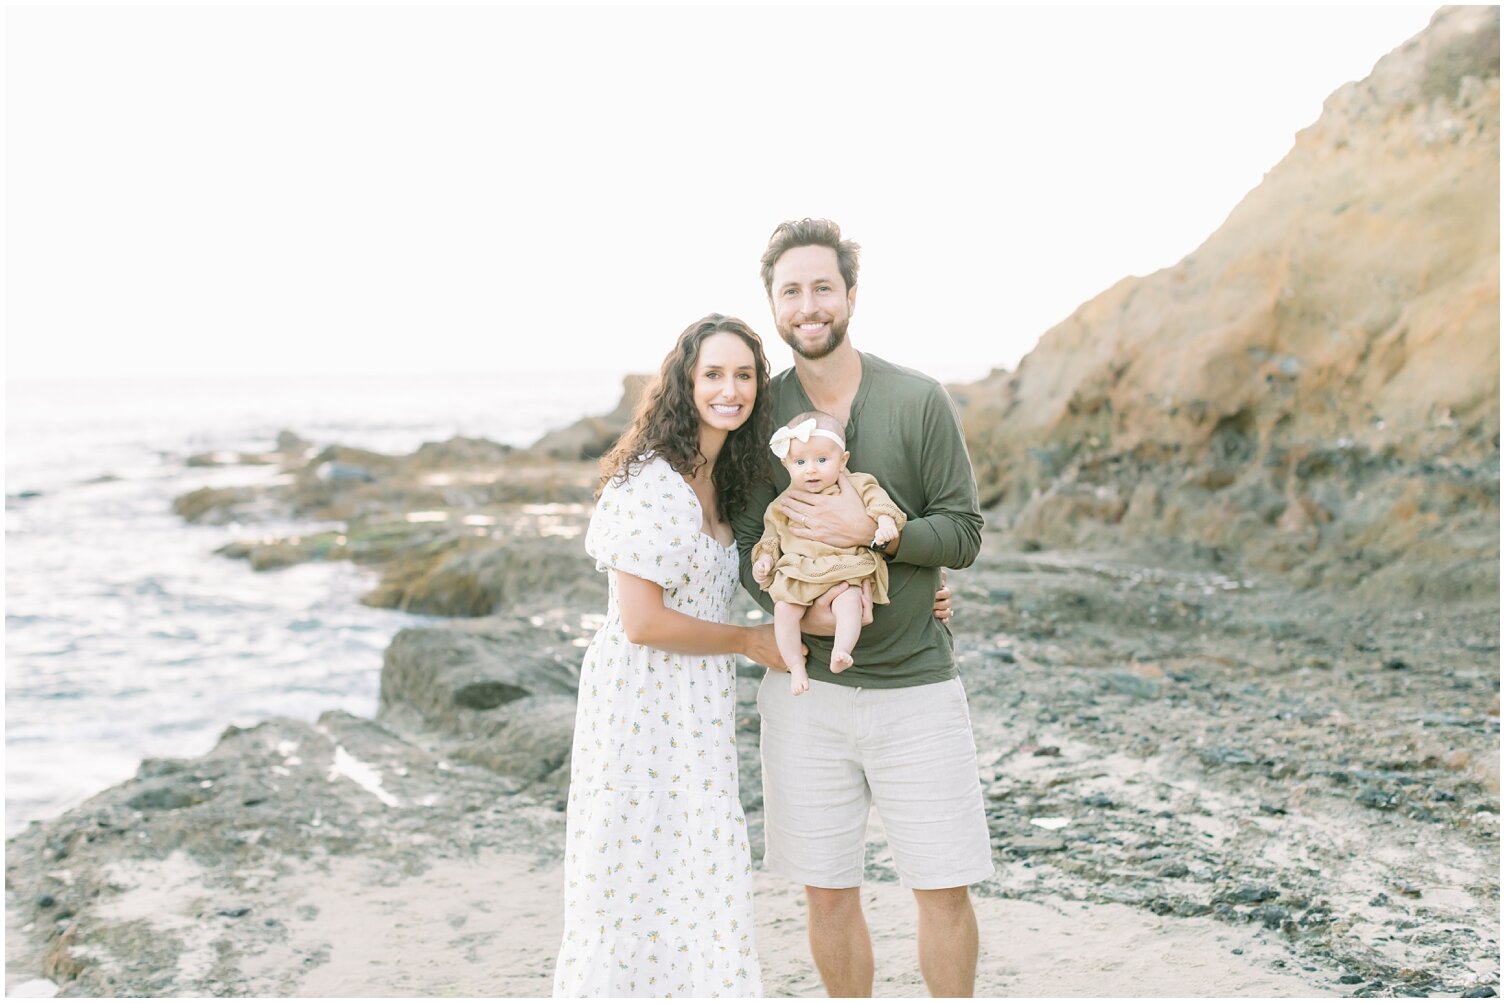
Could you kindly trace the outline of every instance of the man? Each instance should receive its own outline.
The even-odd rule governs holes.
[[[981,520],[973,475],[956,411],[942,386],[926,376],[857,351],[846,336],[857,293],[858,248],[831,221],[807,219],[778,226],[762,259],[762,273],[778,332],[795,352],[795,364],[769,383],[776,424],[807,410],[826,411],[843,424],[851,469],[873,474],[909,519],[897,538],[882,549],[890,563],[889,604],[876,609],[854,652],[855,664],[838,675],[829,670],[833,621],[829,594],[811,606],[802,623],[812,689],[796,697],[779,677],[766,678],[759,692],[765,813],[765,867],[805,885],[812,955],[830,997],[871,996],[873,979],[872,947],[859,900],[869,805],[877,805],[901,881],[917,898],[920,970],[933,997],[972,995],[979,937],[967,886],[989,876],[993,870],[970,721],[944,616],[932,614],[945,567],[966,568],[980,551]],[[785,504],[793,532],[839,546],[870,545],[877,526],[844,478],[839,496],[792,492]],[[775,484],[753,494],[734,520],[745,586],[770,612],[773,604],[751,577],[749,556],[763,529],[762,511],[790,481],[781,468]]]

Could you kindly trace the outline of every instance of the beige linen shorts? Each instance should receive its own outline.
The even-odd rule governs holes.
[[[876,806],[903,886],[923,890],[965,886],[987,878],[994,871],[966,696],[960,678],[911,687],[887,689],[853,687],[812,680],[807,693],[791,695],[785,673],[768,672],[759,689],[765,832],[765,868],[795,881],[819,888],[855,888],[862,883],[866,831],[870,806]]]

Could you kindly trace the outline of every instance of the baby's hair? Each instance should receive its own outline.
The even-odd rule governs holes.
[[[845,440],[845,429],[834,417],[827,413],[816,410],[811,410],[797,415],[788,422],[786,427],[793,429],[806,420],[815,419],[816,427],[831,432]]]

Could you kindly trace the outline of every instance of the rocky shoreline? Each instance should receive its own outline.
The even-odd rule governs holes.
[[[977,895],[1025,902],[1128,906],[1148,917],[1207,918],[1280,947],[1284,967],[1316,993],[1389,996],[1490,991],[1498,985],[1498,610],[1493,600],[1387,606],[1201,562],[1027,548],[991,514],[980,561],[955,576],[958,654],[970,697],[999,872]],[[272,573],[292,560],[350,559],[374,566],[380,582],[365,601],[452,616],[444,624],[399,632],[386,653],[376,720],[329,712],[313,724],[281,719],[227,732],[201,759],[145,761],[135,777],[56,819],[32,824],[6,848],[10,971],[49,979],[65,995],[292,994],[320,967],[326,903],[282,901],[301,875],[360,859],[373,874],[420,876],[439,864],[502,852],[545,869],[558,858],[579,657],[605,603],[604,581],[580,548],[595,466],[456,439],[404,457],[355,456],[345,449],[283,451],[289,482],[195,506],[195,518],[292,512],[345,525],[331,540],[249,540],[226,551]],[[755,848],[762,850],[755,667],[747,665],[738,695],[742,782]],[[868,880],[896,881],[880,839],[872,843]],[[158,902],[146,892],[159,883],[197,891],[185,902]]]

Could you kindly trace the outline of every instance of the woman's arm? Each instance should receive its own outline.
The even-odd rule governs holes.
[[[669,609],[663,603],[663,588],[658,584],[615,570],[621,618],[628,640],[632,643],[674,653],[696,655],[739,654],[756,663],[780,670],[787,670],[778,649],[771,624],[752,627],[715,623]]]

